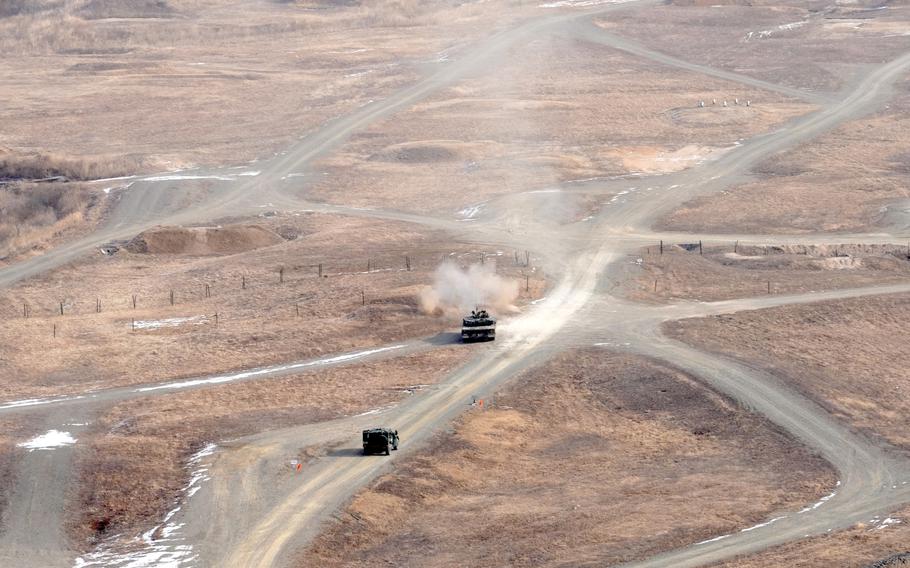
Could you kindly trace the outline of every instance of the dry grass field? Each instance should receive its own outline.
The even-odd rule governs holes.
[[[660,255],[657,247],[644,248],[629,266],[630,277],[624,283],[625,293],[634,300],[664,302],[678,299],[712,301],[750,297],[769,293],[776,294],[793,294],[892,283],[906,282],[910,272],[907,246],[889,245],[843,245],[815,246],[811,245],[755,246],[738,245],[732,242],[726,246],[705,246],[703,255],[674,246],[665,246],[665,253]]]
[[[388,207],[452,214],[506,193],[546,188],[558,182],[626,174],[633,172],[659,173],[680,170],[719,155],[741,139],[758,134],[812,109],[812,105],[641,60],[612,49],[558,36],[547,36],[513,48],[486,71],[477,73],[400,113],[379,122],[359,134],[317,166],[326,176],[306,193],[313,198],[359,206]],[[760,99],[762,104],[732,108],[696,108],[699,101],[714,98]]]
[[[835,566],[839,568],[898,568],[910,562],[910,524],[910,510],[904,509],[884,518],[878,517],[848,530],[787,545],[745,558],[717,565],[718,568],[764,568],[770,566],[784,566],[796,568],[829,568]]]
[[[612,15],[600,25],[617,34],[633,38],[650,47],[690,61],[751,75],[771,82],[819,92],[833,92],[845,87],[858,69],[893,58],[910,48],[910,7],[903,3],[883,3],[871,1],[824,3],[812,1],[728,1],[674,0],[646,11],[629,11]]]
[[[25,153],[39,151],[82,160],[112,156],[134,160],[142,170],[164,170],[195,164],[241,163],[272,154],[318,125],[415,79],[443,50],[456,48],[522,16],[519,2],[500,1],[480,3],[398,1],[394,2],[277,2],[262,0],[77,0],[65,2],[4,2],[0,23],[0,51],[7,55],[0,63],[0,97],[11,102],[0,109],[0,144]]]
[[[723,194],[694,200],[662,220],[658,226],[674,230],[692,230],[706,232],[801,233],[813,231],[846,232],[874,231],[895,228],[901,231],[910,225],[910,204],[908,154],[903,150],[910,142],[908,114],[910,107],[910,82],[904,81],[896,86],[897,93],[887,109],[868,117],[852,121],[795,150],[774,157],[756,167],[757,180],[734,188]]]
[[[910,296],[894,295],[783,307],[708,318],[684,320],[666,325],[671,336],[706,349],[735,357],[764,368],[781,377],[825,406],[836,416],[860,430],[904,449],[910,449],[910,419],[905,411],[910,401],[907,370],[910,366],[906,344],[906,322],[910,314]]]
[[[0,292],[0,312],[6,321],[0,331],[0,396],[5,399],[28,398],[207,374],[308,358],[436,334],[460,326],[458,317],[438,317],[420,312],[417,294],[433,281],[433,273],[445,258],[461,265],[479,264],[482,250],[487,253],[486,264],[503,276],[518,279],[526,268],[514,262],[513,251],[455,243],[447,235],[406,224],[308,214],[262,217],[255,228],[243,225],[212,231],[205,244],[199,242],[201,230],[153,231],[110,257],[98,253],[86,260]],[[535,272],[527,292],[521,286],[519,303],[541,296],[545,285],[542,274]],[[128,252],[130,248],[158,253]]]
[[[94,422],[77,447],[76,466],[81,481],[70,497],[68,526],[79,550],[114,534],[139,534],[158,522],[180,497],[189,475],[184,466],[188,456],[206,444],[235,438],[275,428],[323,421],[356,414],[395,403],[411,395],[405,389],[414,387],[415,381],[426,387],[438,381],[473,353],[472,349],[457,345],[425,353],[412,355],[393,360],[326,369],[317,372],[241,384],[217,386],[207,389],[121,403],[107,411]]]
[[[457,422],[453,432],[440,435],[424,449],[360,492],[339,519],[298,558],[297,567],[402,565],[413,566],[597,566],[638,558],[755,524],[778,510],[799,506],[824,493],[835,480],[827,466],[761,419],[749,414],[677,370],[642,359],[591,348],[566,353],[525,375],[478,410],[472,411]]]

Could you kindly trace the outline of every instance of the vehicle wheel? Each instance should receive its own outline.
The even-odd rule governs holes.
[[[389,446],[387,446],[385,451],[385,455],[390,455],[390,451]]]
[[[396,443],[396,445],[392,447],[393,451],[397,451],[398,450],[398,446]]]

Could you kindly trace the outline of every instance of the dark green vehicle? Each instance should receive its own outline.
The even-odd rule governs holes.
[[[398,450],[399,438],[397,430],[393,430],[388,428],[374,428],[363,431],[363,450],[365,455],[381,453],[389,456],[391,450]]]
[[[480,309],[472,311],[470,315],[463,318],[463,324],[461,336],[463,342],[494,341],[495,335],[496,319],[490,315],[486,310]]]

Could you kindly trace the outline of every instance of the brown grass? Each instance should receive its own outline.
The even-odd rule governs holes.
[[[393,403],[408,396],[403,389],[414,384],[415,376],[423,384],[433,384],[470,355],[471,349],[456,346],[390,361],[321,370],[316,373],[224,386],[119,404],[108,411],[93,424],[91,432],[81,437],[75,466],[82,481],[72,496],[69,524],[75,541],[82,547],[114,534],[137,534],[157,523],[174,504],[187,481],[188,473],[183,466],[187,457],[207,443],[230,439],[275,428],[317,422],[354,414]]]
[[[328,175],[306,195],[357,206],[389,207],[457,213],[460,208],[521,190],[539,189],[570,180],[626,174],[632,171],[663,171],[693,166],[713,153],[729,148],[737,139],[751,137],[813,108],[776,95],[668,68],[603,47],[559,37],[543,37],[509,51],[500,62],[352,137],[341,149],[322,161],[320,166]],[[763,101],[747,109],[696,109],[698,100],[731,95]]]
[[[200,375],[303,359],[425,336],[458,328],[458,318],[437,318],[420,312],[417,301],[419,290],[432,282],[433,272],[444,258],[464,264],[479,262],[481,251],[502,251],[498,268],[500,275],[519,279],[523,266],[514,264],[512,250],[457,244],[444,234],[401,223],[317,215],[288,215],[265,218],[260,224],[274,232],[301,235],[296,239],[234,255],[209,257],[167,254],[132,254],[123,250],[110,258],[98,253],[80,262],[0,292],[0,312],[7,321],[0,329],[0,378],[0,397],[19,398]],[[202,316],[203,324],[131,331],[131,322]],[[522,291],[521,303],[540,296],[545,284],[543,274],[534,273],[529,294]],[[410,257],[412,271],[406,271],[405,256]],[[30,318],[22,318],[24,306],[30,308]],[[175,306],[170,305],[170,290],[174,290]],[[323,279],[318,277],[318,264],[323,266]],[[137,297],[137,309],[132,309],[132,295]],[[58,315],[61,301],[66,315]],[[94,311],[100,298],[102,312]],[[284,283],[278,282],[284,267]],[[204,296],[208,284],[211,297]]]
[[[896,568],[906,565],[910,557],[910,510],[906,509],[892,514],[889,518],[899,520],[900,524],[882,527],[882,517],[871,523],[865,523],[851,529],[782,546],[755,555],[721,564],[717,568],[764,568],[770,566],[783,566],[805,568],[829,568],[833,566],[840,568]],[[895,556],[905,558],[902,563]]]
[[[126,147],[146,170],[163,170],[199,164],[235,164],[272,156],[326,121],[407,85],[425,72],[425,62],[443,49],[457,48],[523,16],[532,8],[511,0],[476,3],[445,1],[288,2],[276,1],[245,3],[242,9],[223,0],[99,0],[52,3],[8,7],[8,17],[0,17],[0,50],[7,56],[0,67],[0,97],[17,102],[0,110],[0,120],[4,125],[4,145],[65,156],[120,156]]]
[[[401,565],[416,566],[599,566],[641,557],[757,523],[773,512],[810,502],[834,481],[830,469],[759,417],[750,415],[676,370],[641,359],[589,348],[568,353],[529,373],[485,405],[457,422],[454,431],[437,436],[426,449],[406,459],[355,497],[338,523],[333,523],[297,561],[297,567]]]
[[[902,448],[910,449],[910,419],[905,411],[910,401],[907,370],[910,366],[910,357],[906,348],[906,322],[910,315],[910,295],[892,295],[776,308],[708,318],[686,320],[667,324],[668,333],[679,339],[713,351],[729,355],[762,367],[783,378],[825,406],[836,416],[858,429]]]
[[[757,180],[734,188],[722,194],[693,200],[660,221],[657,226],[671,230],[710,232],[762,233],[855,232],[902,229],[910,224],[907,155],[904,150],[910,142],[908,112],[910,108],[910,81],[897,84],[895,97],[885,110],[871,116],[849,122],[809,143],[766,160],[755,168]]]
[[[631,298],[647,301],[671,301],[677,299],[713,301],[768,294],[769,282],[772,294],[792,294],[891,283],[905,282],[910,274],[907,246],[850,245],[812,246],[792,245],[759,247],[730,244],[726,246],[704,246],[704,255],[699,255],[697,247],[691,252],[668,243],[662,256],[656,246],[641,250],[630,266],[630,277],[624,284],[626,292]]]

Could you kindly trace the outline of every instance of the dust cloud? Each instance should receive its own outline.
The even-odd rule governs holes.
[[[496,275],[493,263],[475,264],[463,268],[449,261],[443,263],[436,269],[433,285],[424,288],[420,293],[418,299],[421,310],[425,313],[436,315],[463,315],[480,306],[497,313],[517,312],[514,303],[518,296],[519,290],[519,282]]]

